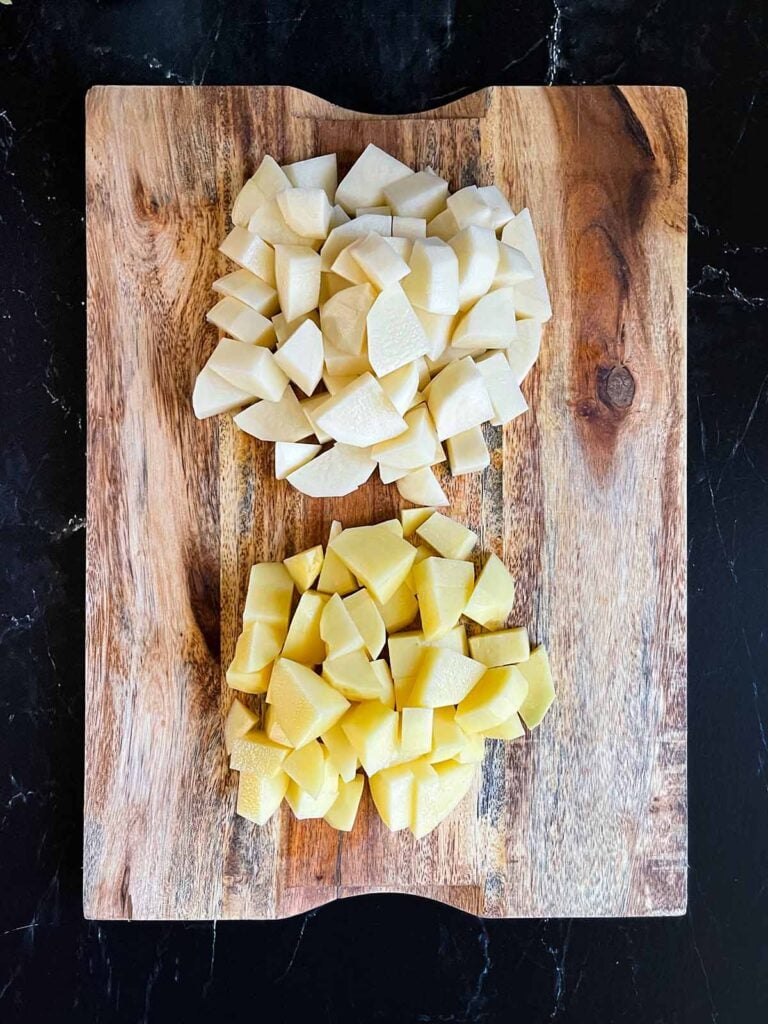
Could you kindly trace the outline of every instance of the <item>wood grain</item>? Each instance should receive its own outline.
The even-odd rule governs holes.
[[[357,115],[290,88],[107,88],[92,89],[87,98],[89,442],[84,908],[91,918],[275,918],[363,892],[408,891],[491,917],[679,914],[685,910],[687,861],[684,470],[685,392],[686,120],[684,93],[668,88],[490,88],[436,111],[400,118]],[[519,580],[515,617],[550,647],[560,702],[527,743],[491,743],[479,789],[438,831],[422,841],[386,832],[367,801],[353,834],[339,835],[320,822],[296,822],[287,811],[262,830],[234,816],[236,778],[227,769],[221,725],[231,698],[220,671],[233,652],[249,565],[323,541],[333,517],[352,525],[379,519],[399,508],[397,491],[372,482],[345,500],[312,501],[272,478],[271,447],[237,432],[228,418],[198,423],[189,408],[193,378],[217,339],[203,321],[213,279],[226,269],[216,250],[234,194],[265,151],[286,162],[336,150],[344,167],[371,140],[412,164],[430,164],[457,186],[494,182],[534,213],[554,302],[540,361],[524,386],[532,410],[503,432],[488,428],[494,459],[485,474],[447,482],[453,515],[480,532],[484,547],[503,555]]]

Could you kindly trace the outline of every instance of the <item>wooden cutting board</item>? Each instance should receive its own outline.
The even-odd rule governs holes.
[[[84,903],[88,918],[277,918],[354,894],[395,891],[430,897],[487,917],[680,914],[685,910],[687,861],[685,419],[686,113],[684,93],[674,88],[490,88],[435,111],[388,118],[352,113],[290,88],[104,88],[91,89],[87,101],[88,384],[89,388]],[[234,195],[266,151],[284,163],[336,150],[343,170],[370,140],[413,165],[429,164],[457,186],[496,182],[519,207],[533,210],[555,307],[539,362],[523,386],[532,410],[505,429],[488,428],[493,463],[484,474],[448,482],[452,514],[480,533],[482,545],[503,557],[519,581],[515,618],[550,648],[560,702],[528,742],[490,743],[479,788],[439,830],[422,841],[385,831],[367,801],[352,834],[338,834],[321,822],[296,822],[287,810],[264,829],[234,816],[236,776],[227,769],[221,726],[231,698],[220,671],[233,653],[249,566],[324,541],[333,517],[350,525],[385,519],[400,507],[397,491],[373,481],[343,500],[311,500],[272,478],[272,447],[237,432],[228,418],[198,423],[189,406],[194,377],[215,343],[215,331],[204,324],[212,280],[226,269],[218,250]]]

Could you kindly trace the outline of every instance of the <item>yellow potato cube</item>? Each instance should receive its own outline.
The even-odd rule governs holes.
[[[272,662],[280,653],[285,637],[285,626],[261,621],[253,621],[245,624],[244,628],[237,641],[235,652],[230,668],[233,672],[250,674],[259,672]]]
[[[376,700],[359,703],[343,719],[341,726],[350,743],[356,751],[366,773],[371,776],[392,762],[397,752],[398,714]]]
[[[467,603],[474,587],[474,568],[472,564],[464,561],[434,557],[423,560],[414,568],[414,580],[417,591],[424,635],[427,640],[438,638],[455,626]]]
[[[414,777],[410,765],[404,764],[383,769],[369,778],[369,787],[374,804],[385,826],[391,831],[398,831],[410,826],[412,818],[412,810]]]
[[[264,825],[277,810],[286,793],[289,781],[288,777],[283,771],[270,778],[247,772],[241,772],[238,783],[237,814],[259,825]]]
[[[226,679],[228,686],[241,692],[258,694],[267,692],[271,676],[273,662],[255,672],[248,672],[240,671],[231,665],[226,672]]]
[[[374,599],[381,604],[386,603],[404,582],[409,573],[415,557],[415,550],[408,542],[395,535],[387,525],[381,524],[377,526],[366,526],[346,529],[332,542],[331,548],[369,591]]]
[[[387,632],[395,632],[412,623],[419,610],[417,600],[407,584],[403,583],[387,602],[380,603],[376,601],[376,606],[384,622]]]
[[[416,839],[421,838],[431,831],[453,811],[469,790],[475,776],[476,768],[474,764],[463,765],[449,760],[433,766],[420,762],[415,762],[412,768],[414,775],[413,813],[411,829]]]
[[[326,754],[322,745],[315,739],[302,747],[291,751],[285,759],[282,766],[288,777],[314,798],[318,797],[325,783],[326,772],[325,765]]]
[[[456,713],[456,721],[467,733],[479,733],[501,725],[520,709],[528,691],[528,682],[516,666],[510,665],[488,669],[473,690],[459,703]]]
[[[409,705],[411,691],[415,680],[415,676],[403,676],[394,681],[395,707],[399,712]]]
[[[346,595],[358,589],[358,583],[354,576],[337,555],[331,549],[331,543],[342,531],[341,523],[335,520],[331,524],[329,538],[324,560],[317,586],[318,590],[324,593]]]
[[[363,639],[366,648],[371,658],[376,660],[386,641],[386,631],[384,622],[373,600],[367,590],[362,589],[343,599],[343,603]]]
[[[541,722],[555,698],[555,692],[547,652],[541,644],[533,650],[528,660],[517,666],[520,671],[528,682],[528,694],[519,709],[520,715],[528,728],[533,729]]]
[[[298,819],[321,818],[325,816],[336,801],[339,790],[339,776],[331,759],[327,757],[324,760],[324,781],[318,796],[314,797],[294,781],[290,780],[286,794],[286,799],[294,815]]]
[[[311,548],[285,559],[284,564],[291,576],[300,594],[309,589],[319,576],[323,562],[323,549],[321,544]]]
[[[418,707],[440,707],[459,704],[479,681],[485,672],[484,666],[473,660],[453,650],[435,647],[427,647],[423,653],[409,699],[410,705]]]
[[[341,782],[338,795],[333,805],[325,815],[324,820],[334,828],[340,831],[351,831],[354,825],[358,811],[364,787],[364,777],[361,773],[348,782]]]
[[[420,664],[424,647],[439,647],[454,650],[467,656],[468,650],[466,631],[464,625],[457,625],[442,637],[432,641],[426,641],[423,633],[419,630],[408,631],[390,635],[388,641],[390,664],[394,678],[415,677]]]
[[[468,735],[466,741],[462,749],[456,754],[455,759],[459,764],[477,764],[483,761],[485,753],[485,734]]]
[[[436,763],[455,758],[466,748],[469,738],[467,734],[458,724],[455,719],[455,710],[453,706],[436,708],[433,713],[433,728],[431,746],[431,750],[424,759],[430,763]]]
[[[499,725],[483,731],[482,735],[490,739],[509,740],[515,739],[525,735],[525,731],[519,715],[516,711],[504,722]]]
[[[470,638],[469,643],[472,657],[488,667],[495,667],[516,664],[527,660],[530,653],[528,633],[524,627],[517,627],[478,635]]]
[[[270,740],[265,733],[259,730],[253,730],[234,740],[230,760],[230,766],[233,770],[248,772],[270,778],[277,774],[281,769],[284,761],[290,752],[289,748],[277,744]]]
[[[281,745],[289,747],[291,746],[289,739],[285,734],[276,717],[274,707],[270,704],[266,704],[264,716],[264,730],[269,738],[274,742]]]
[[[323,664],[323,678],[350,701],[378,700],[381,694],[381,686],[379,678],[363,650],[356,650],[347,654],[327,659]]]
[[[307,589],[301,596],[290,624],[282,652],[283,657],[310,666],[320,664],[326,657],[325,644],[320,634],[320,622],[323,610],[328,600],[328,595]]]
[[[433,719],[434,713],[432,708],[405,707],[400,713],[400,723],[398,753],[399,759],[410,760],[430,752],[432,748]]]
[[[281,562],[261,562],[251,567],[243,617],[244,623],[258,620],[287,626],[289,620],[294,587],[292,578]]]
[[[469,558],[477,543],[478,539],[477,534],[455,521],[438,512],[436,512],[416,529],[416,535],[429,544],[439,555],[449,559],[464,560]]]
[[[390,708],[394,709],[395,705],[395,692],[393,680],[389,666],[385,659],[382,659],[371,662],[371,668],[377,676],[380,686],[380,693],[377,699],[386,706]]]
[[[309,668],[286,658],[279,658],[275,663],[266,700],[273,705],[278,722],[294,747],[300,747],[324,733],[340,719],[350,706],[347,700]]]
[[[321,739],[335,768],[344,782],[350,782],[354,777],[357,769],[358,759],[357,754],[347,738],[339,722],[326,732],[322,734]]]
[[[226,753],[231,753],[234,741],[247,733],[258,724],[258,716],[239,700],[235,698],[228,712],[224,725],[224,738]]]
[[[471,596],[464,610],[465,615],[486,628],[495,629],[506,621],[514,603],[515,593],[515,581],[504,564],[495,554],[491,554],[485,564],[478,578]]]
[[[327,602],[322,612],[320,622],[320,634],[325,643],[328,658],[336,658],[356,650],[361,650],[365,645],[362,637],[338,594],[333,594]]]
[[[423,523],[431,517],[436,510],[430,506],[425,508],[400,509],[400,516],[403,528],[403,536],[407,538],[411,536],[418,528]]]

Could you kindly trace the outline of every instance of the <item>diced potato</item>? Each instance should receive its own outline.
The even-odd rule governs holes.
[[[278,206],[285,222],[290,229],[303,238],[316,239],[325,239],[329,231],[332,207],[323,188],[289,188],[276,195]]]
[[[455,521],[450,519],[438,512],[436,512],[419,526],[416,531],[417,535],[443,557],[451,559],[468,559],[477,544],[478,539],[477,534]]]
[[[284,564],[291,576],[300,594],[309,589],[319,576],[323,562],[323,545],[316,545],[284,560]]]
[[[317,444],[282,442],[276,442],[274,453],[275,478],[279,480],[285,479],[288,475],[308,462],[321,451],[321,446]]]
[[[415,680],[415,676],[405,676],[393,681],[395,697],[395,708],[399,711],[410,705],[410,696],[413,686]]]
[[[494,289],[517,285],[534,277],[533,269],[523,253],[503,242],[499,242],[499,259],[492,287]]]
[[[445,366],[432,381],[429,391],[427,403],[440,441],[469,429],[493,418],[494,410],[484,377],[470,356]]]
[[[461,750],[456,754],[455,759],[458,763],[474,765],[481,763],[485,755],[485,735],[477,734],[472,735],[468,735],[465,743]]]
[[[227,338],[221,338],[207,365],[231,384],[255,397],[279,402],[288,384],[288,378],[280,367],[269,349]]]
[[[398,749],[398,756],[406,761],[428,753],[432,748],[433,718],[433,708],[404,707],[400,713],[400,725]]]
[[[470,648],[472,657],[481,662],[488,667],[495,667],[516,664],[527,660],[530,654],[528,631],[523,627],[517,627],[478,635],[470,638]]]
[[[398,480],[407,475],[411,470],[388,466],[383,463],[379,463],[379,473],[382,484],[389,484]]]
[[[478,194],[491,210],[491,227],[496,231],[501,229],[515,216],[508,201],[496,185],[478,186]]]
[[[337,798],[339,790],[339,775],[331,759],[327,757],[324,760],[324,771],[325,775],[322,787],[317,797],[314,797],[294,781],[289,782],[286,794],[286,799],[295,817],[299,820],[324,817],[330,810]]]
[[[409,763],[385,768],[369,778],[369,787],[374,804],[385,826],[391,831],[398,831],[410,826],[412,818],[413,791],[414,777]]]
[[[308,666],[318,665],[326,659],[326,647],[320,633],[320,620],[328,598],[326,594],[306,590],[301,596],[291,621],[282,651],[284,657]]]
[[[376,464],[369,454],[369,450],[338,443],[293,473],[287,478],[294,487],[312,497],[332,497],[345,495],[359,487],[374,471]]]
[[[452,705],[433,709],[433,728],[430,752],[425,756],[424,760],[430,763],[437,763],[456,758],[466,749],[470,738],[458,724],[455,719],[455,709]]]
[[[331,271],[327,272],[321,270],[321,281],[319,299],[319,304],[321,308],[331,298],[336,294],[350,286],[350,282]]]
[[[386,187],[384,193],[393,213],[399,217],[411,217],[430,220],[437,216],[445,207],[448,193],[448,183],[437,175],[422,171],[402,178]]]
[[[362,651],[365,645],[363,638],[339,595],[334,593],[326,603],[320,622],[320,634],[325,643],[328,658],[337,658],[358,650]]]
[[[407,423],[397,411],[376,379],[370,373],[363,373],[321,406],[315,414],[315,423],[336,440],[347,444],[365,448],[401,434],[407,429]]]
[[[343,603],[363,639],[371,659],[376,659],[380,653],[386,641],[386,632],[384,622],[375,603],[367,590],[362,589],[344,598]]]
[[[246,433],[263,440],[296,442],[304,439],[312,433],[312,429],[292,389],[288,386],[279,402],[260,401],[252,405],[234,417],[235,424]]]
[[[472,350],[458,349],[449,344],[438,357],[434,359],[427,358],[427,364],[431,375],[434,376],[441,370],[451,363],[468,355],[474,359],[486,353],[484,349]],[[428,387],[425,393],[425,400],[428,395]]]
[[[331,543],[342,531],[341,523],[335,520],[331,524],[324,561],[317,587],[319,591],[329,594],[337,593],[343,596],[349,594],[358,589],[358,583],[354,576],[330,547]]]
[[[476,365],[483,378],[494,409],[494,415],[491,420],[492,425],[502,425],[528,410],[527,403],[516,381],[503,352],[493,352],[478,358]]]
[[[528,660],[516,666],[525,678],[528,684],[528,691],[525,699],[519,709],[519,713],[528,728],[532,729],[539,725],[555,699],[555,692],[547,653],[544,647],[541,645],[534,648]]]
[[[233,672],[244,673],[256,673],[272,662],[280,652],[286,635],[285,626],[259,620],[246,623],[237,641],[233,660],[230,666]]]
[[[419,368],[418,359],[380,378],[379,383],[392,404],[402,417],[411,407],[419,386]]]
[[[273,246],[282,245],[319,245],[319,241],[310,240],[297,233],[288,226],[282,213],[276,196],[255,210],[248,221],[248,230]]]
[[[461,230],[449,240],[449,244],[457,255],[459,266],[459,303],[462,310],[466,309],[487,292],[492,285],[497,269],[499,256],[498,243],[494,232],[489,228],[470,226]]]
[[[448,457],[452,475],[457,476],[481,471],[490,464],[490,454],[481,427],[478,425],[447,439]]]
[[[518,315],[535,318],[545,322],[551,317],[552,311],[543,270],[539,246],[529,211],[526,207],[504,227],[501,238],[502,242],[521,251],[527,259],[534,272],[534,278],[521,284],[518,289]]]
[[[541,322],[533,319],[523,319],[517,321],[516,336],[506,353],[510,368],[518,384],[523,381],[539,356],[543,326]]]
[[[426,222],[423,218],[393,216],[392,221],[392,235],[396,237],[403,237],[415,241],[416,239],[426,237]]]
[[[516,666],[510,665],[488,669],[473,690],[460,702],[456,712],[456,722],[468,733],[479,733],[499,726],[508,721],[512,714],[518,711],[528,692],[528,682]]]
[[[344,782],[340,785],[338,795],[333,805],[324,816],[324,820],[335,829],[346,832],[351,831],[354,826],[364,787],[364,777],[361,773],[348,782]]]
[[[450,502],[431,469],[426,466],[418,470],[413,471],[397,481],[397,489],[401,496],[417,505],[426,503],[436,506],[447,506]]]
[[[331,271],[334,263],[343,249],[357,238],[372,232],[386,236],[392,236],[392,220],[391,216],[368,214],[340,224],[332,228],[321,250],[321,270],[326,271]]]
[[[357,753],[348,740],[339,722],[322,735],[321,739],[328,751],[328,755],[341,778],[345,782],[350,782],[355,776],[358,762]]]
[[[316,411],[327,401],[329,396],[327,393],[322,392],[301,400],[300,404],[302,411],[306,418],[318,442],[322,445],[330,441],[330,436],[321,429],[317,424],[315,420]]]
[[[326,768],[325,764],[326,754],[323,747],[318,740],[314,739],[304,746],[291,751],[282,763],[282,767],[286,774],[313,798],[318,798],[326,781]]]
[[[414,307],[415,312],[427,337],[429,344],[429,349],[426,354],[426,358],[434,360],[439,358],[448,346],[455,322],[456,317],[451,315],[437,314]]]
[[[281,370],[308,396],[312,394],[321,380],[324,363],[323,339],[320,329],[308,318],[297,328],[277,351],[274,358]]]
[[[417,707],[441,707],[458,704],[472,689],[484,674],[485,667],[472,659],[449,649],[434,647],[426,647],[423,652],[409,698],[409,705]]]
[[[211,288],[217,293],[235,298],[267,318],[278,312],[278,298],[276,290],[267,284],[260,278],[249,270],[242,268],[225,275],[214,282]]]
[[[452,316],[459,311],[459,266],[456,254],[450,246],[438,238],[423,238],[415,241],[410,260],[411,272],[403,283],[403,289],[412,305],[433,314],[448,315]]]
[[[328,658],[323,664],[323,678],[350,701],[378,700],[381,693],[380,679],[372,667],[365,653],[358,649],[337,657]]]
[[[236,662],[232,662],[227,670],[225,675],[228,687],[246,693],[258,694],[267,692],[272,672],[272,662],[255,672],[248,672],[238,669]]]
[[[506,620],[514,604],[515,592],[514,580],[505,565],[495,554],[491,554],[477,579],[473,592],[464,610],[466,616],[488,629],[498,629]]]
[[[384,189],[401,179],[412,176],[414,172],[406,165],[371,143],[366,148],[339,184],[334,198],[349,214],[360,207],[381,205],[387,201]]]
[[[359,236],[343,249],[336,258],[332,266],[332,273],[346,280],[353,285],[370,283],[364,271],[354,258],[354,247],[362,241],[366,236]]]
[[[236,697],[231,705],[224,723],[224,740],[227,753],[231,753],[234,741],[258,725],[258,716]]]
[[[394,684],[388,663],[383,658],[375,661],[371,662],[371,668],[375,673],[379,681],[380,689],[378,700],[386,706],[390,708],[394,709],[395,705],[395,693]]]
[[[330,202],[333,203],[337,184],[337,160],[335,152],[285,165],[282,169],[292,186],[299,188],[322,188]]]
[[[455,626],[467,603],[474,587],[474,568],[472,564],[464,561],[439,558],[426,558],[414,568],[414,579],[416,584],[423,631],[426,639],[431,641],[442,636]]]
[[[410,273],[410,269],[408,265],[380,235],[371,233],[355,241],[346,251],[368,280],[381,290],[395,284]]]
[[[279,745],[270,740],[265,733],[259,730],[252,730],[247,733],[236,738],[233,743],[230,759],[230,767],[234,770],[247,772],[269,778],[274,777],[281,769],[286,757],[290,752],[289,748]]]
[[[364,283],[339,291],[323,305],[320,311],[322,332],[327,342],[342,351],[357,356],[363,352],[366,340],[366,318],[377,296],[370,283]]]
[[[244,227],[235,226],[219,247],[220,251],[231,260],[254,274],[271,287],[275,286],[274,258],[274,250],[257,235],[250,232]]]
[[[447,197],[447,206],[453,215],[460,230],[473,226],[492,229],[493,216],[490,206],[485,202],[476,185],[470,185]]]
[[[370,214],[375,214],[391,216],[392,214],[392,210],[390,206],[386,204],[381,205],[356,208],[355,216],[358,217]]]
[[[334,395],[353,382],[357,378],[353,375],[332,375],[325,371],[322,378],[329,395]]]
[[[345,698],[310,669],[299,663],[281,657],[275,661],[267,699],[274,707],[277,720],[294,747],[302,746],[326,732],[343,716],[350,706]]]
[[[275,244],[275,271],[277,291],[282,312],[289,322],[316,308],[319,302],[320,274],[320,256],[309,247],[303,245]]]
[[[432,766],[416,761],[412,768],[414,775],[413,815],[411,829],[415,838],[419,839],[431,831],[453,811],[469,790],[475,776],[475,765],[463,765],[453,761],[446,761]]]
[[[395,592],[389,600],[385,602],[374,601],[383,620],[388,633],[395,632],[411,624],[418,613],[418,602],[405,582]]]
[[[516,711],[504,722],[498,725],[483,731],[482,735],[488,739],[511,740],[524,736],[525,732],[519,715]]]
[[[249,345],[257,345],[269,348],[273,347],[275,343],[273,326],[270,320],[236,298],[225,296],[210,309],[206,316],[206,320],[234,338]]]
[[[480,298],[459,320],[453,332],[451,343],[456,348],[472,350],[482,349],[506,349],[515,337],[516,331],[514,288],[510,287],[502,287],[490,292]]]
[[[438,647],[452,650],[464,655],[468,653],[466,631],[464,625],[457,625],[441,637],[432,641],[426,641],[422,630],[415,630],[393,634],[388,637],[388,648],[391,668],[396,679],[405,678],[415,679],[425,647]]]
[[[241,772],[239,777],[236,813],[240,816],[261,826],[265,825],[279,807],[286,793],[289,781],[288,777],[283,771],[269,779],[249,772]]]
[[[408,263],[412,252],[413,244],[413,239],[392,235],[390,236],[381,236],[386,243],[394,250],[401,259]]]
[[[430,220],[427,226],[427,237],[437,237],[447,242],[459,232],[459,227],[453,213],[447,208]]]
[[[401,509],[399,513],[401,522],[403,527],[403,536],[407,538],[412,536],[421,524],[425,522],[435,512],[435,508],[431,507],[413,508],[407,508]]]
[[[350,743],[353,747],[366,773],[371,776],[389,764],[395,759],[397,752],[398,714],[377,700],[370,700],[356,705],[343,719],[341,726]]]
[[[266,703],[264,711],[264,730],[269,738],[274,742],[282,746],[290,747],[290,742],[278,722],[272,705]]]
[[[426,354],[430,346],[426,335],[402,287],[394,283],[379,293],[367,315],[368,358],[377,376],[383,376]]]
[[[308,320],[318,326],[320,322],[319,314],[317,310],[312,310],[307,313],[303,314],[292,321],[288,321],[283,313],[279,313],[271,318],[277,340],[278,348],[283,346],[294,333]]]
[[[247,392],[230,384],[206,365],[197,376],[193,392],[192,403],[195,416],[201,420],[206,418],[235,410],[252,401],[253,397]]]
[[[394,534],[382,524],[376,526],[364,526],[345,530],[331,543],[331,548],[370,592],[372,597],[380,604],[386,603],[404,582],[410,571],[416,553],[411,545]]]
[[[396,437],[379,443],[372,447],[372,456],[389,467],[409,470],[419,468],[431,462],[437,441],[435,429],[426,406],[420,405],[404,414],[405,429]]]
[[[352,354],[337,348],[326,340],[324,344],[324,357],[326,370],[330,375],[355,377],[363,373],[370,372],[372,368],[368,359],[367,348],[358,354]]]

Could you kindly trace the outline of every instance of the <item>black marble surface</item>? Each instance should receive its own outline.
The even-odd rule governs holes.
[[[0,12],[0,440],[0,1021],[169,1021],[470,1022],[523,1021],[751,1024],[768,1019],[768,315],[765,136],[766,108],[765,8],[756,0],[548,0],[534,4],[488,0],[412,0],[368,2],[144,0],[4,0]],[[690,678],[690,910],[685,918],[667,920],[488,922],[413,898],[378,896],[343,902],[286,922],[202,925],[87,923],[80,912],[83,697],[85,320],[83,193],[83,96],[93,83],[203,83],[292,83],[359,110],[392,111],[430,106],[487,84],[658,83],[686,86],[690,109],[689,428]]]

